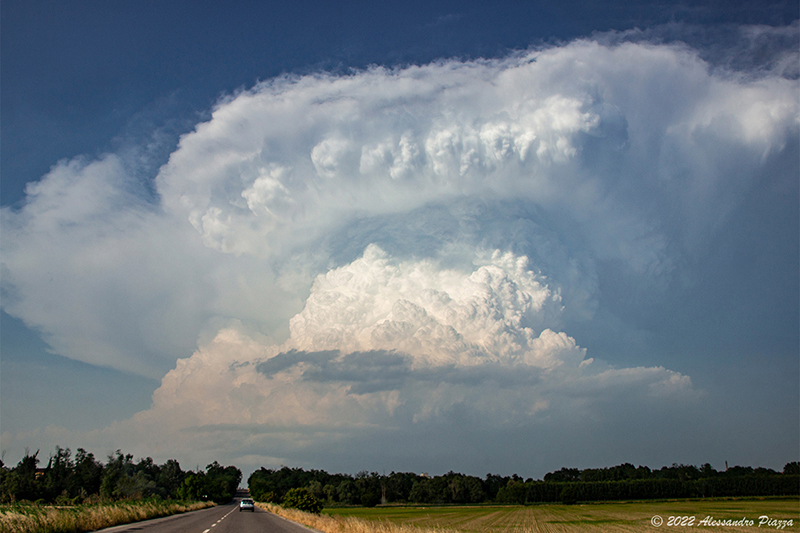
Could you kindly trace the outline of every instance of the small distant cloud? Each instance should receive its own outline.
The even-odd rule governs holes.
[[[424,27],[429,28],[445,25],[453,24],[463,19],[466,15],[462,13],[452,13],[450,14],[442,15],[438,17],[433,21],[429,23]]]

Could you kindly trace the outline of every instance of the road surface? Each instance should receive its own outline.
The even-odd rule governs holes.
[[[215,507],[157,519],[133,523],[100,530],[103,533],[257,533],[308,533],[313,530],[286,520],[257,507],[254,512],[246,511],[239,511],[239,497],[233,503]]]

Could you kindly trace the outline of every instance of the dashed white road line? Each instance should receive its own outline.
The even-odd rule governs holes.
[[[218,520],[213,524],[211,525],[209,529],[204,530],[202,533],[208,533],[212,530],[210,529],[215,527],[223,520],[236,510],[236,507]]]

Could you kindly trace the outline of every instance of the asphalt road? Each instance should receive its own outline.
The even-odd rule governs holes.
[[[246,511],[239,511],[238,497],[234,503],[162,518],[128,524],[100,530],[103,533],[248,533],[255,532],[278,533],[308,533],[313,530],[286,520],[258,508],[254,512]]]

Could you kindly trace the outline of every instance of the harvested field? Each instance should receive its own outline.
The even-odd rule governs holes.
[[[618,532],[686,529],[686,527],[668,525],[671,517],[694,517],[693,527],[712,531],[741,532],[759,530],[779,530],[782,521],[772,525],[764,523],[759,527],[760,517],[767,516],[771,520],[793,521],[783,531],[800,531],[800,499],[788,499],[668,501],[664,502],[620,502],[577,505],[497,506],[431,507],[433,506],[324,509],[323,513],[336,517],[348,517],[431,530],[450,530],[468,533],[548,533],[581,531],[590,532]],[[753,520],[753,525],[733,526],[719,525],[719,521],[744,519]],[[654,527],[652,520],[658,515],[663,521],[660,527]]]

